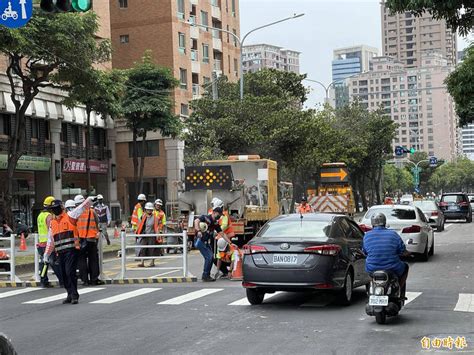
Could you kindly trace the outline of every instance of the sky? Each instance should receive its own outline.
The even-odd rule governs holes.
[[[331,65],[333,49],[355,45],[364,44],[379,48],[381,55],[381,35],[380,0],[240,0],[241,37],[250,30],[261,25],[291,16],[295,14],[304,13],[303,17],[291,20],[254,32],[247,37],[245,44],[267,43],[301,52],[300,59],[300,73],[307,73],[308,78],[320,81],[328,85],[331,81]],[[306,106],[313,107],[324,100],[325,92],[320,85],[306,82],[311,89]],[[458,42],[458,50],[467,46],[466,40],[460,38]]]

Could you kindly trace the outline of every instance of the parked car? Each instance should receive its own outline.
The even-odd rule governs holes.
[[[434,254],[434,232],[423,212],[417,207],[410,205],[377,205],[371,207],[362,219],[361,224],[365,226],[372,227],[371,222],[371,217],[376,213],[383,213],[387,219],[387,227],[396,231],[405,243],[406,247],[408,251],[417,255],[424,261],[428,261],[429,257]]]
[[[420,201],[413,201],[413,205],[419,208],[424,214],[433,229],[436,229],[437,232],[440,232],[444,230],[444,214],[438,205],[434,200],[422,200]]]
[[[365,270],[365,256],[362,250],[362,245],[364,233],[351,219],[342,215],[315,213],[302,215],[298,214],[280,215],[267,222],[250,242],[244,246],[243,269],[243,285],[246,289],[248,301],[252,304],[261,304],[265,294],[279,291],[333,290],[337,292],[340,303],[347,305],[351,302],[353,288],[367,284],[371,281]]]
[[[468,195],[468,198],[471,206],[471,210],[474,210],[474,195]]]
[[[467,223],[472,223],[472,208],[470,202],[466,193],[458,192],[460,193],[444,193],[441,198],[439,205],[445,216],[445,220],[452,219],[465,219]]]

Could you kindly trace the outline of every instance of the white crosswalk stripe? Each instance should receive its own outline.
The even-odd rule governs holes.
[[[31,287],[27,288],[24,288],[0,293],[0,299],[9,297],[23,294],[35,291],[44,290],[43,288],[36,288]]]
[[[136,297],[150,293],[156,291],[161,290],[161,288],[141,288],[136,290],[124,293],[114,296],[95,301],[89,303],[96,304],[110,304],[118,302]]]
[[[474,312],[474,294],[459,294],[457,303],[454,309],[454,311],[465,312]]]
[[[405,306],[416,299],[418,297],[423,293],[421,292],[412,292],[406,291],[406,294],[405,294],[408,299],[405,302]]]
[[[23,304],[42,304],[61,300],[66,298],[67,297],[67,293],[62,293],[62,294],[51,296],[33,300],[31,301],[23,302]],[[85,288],[83,289],[79,289],[78,292],[81,295],[97,291],[104,290],[104,288]]]
[[[222,289],[218,289],[206,288],[208,289],[203,289],[196,291],[191,292],[184,295],[180,296],[161,302],[160,302],[156,304],[165,305],[178,305],[195,300],[214,293],[219,292],[224,290]]]
[[[247,298],[245,297],[229,304],[227,305],[232,306],[245,306],[250,305]],[[283,292],[276,292],[272,294],[265,294],[264,299],[264,301],[269,299]]]

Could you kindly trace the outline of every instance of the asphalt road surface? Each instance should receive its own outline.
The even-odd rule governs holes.
[[[446,225],[446,231],[435,234],[435,255],[427,262],[412,262],[408,282],[408,303],[398,317],[389,319],[387,325],[377,325],[374,318],[366,315],[364,310],[366,298],[363,288],[356,289],[353,304],[347,307],[338,306],[330,294],[311,294],[279,293],[267,298],[261,306],[249,306],[245,298],[245,292],[238,282],[220,280],[213,283],[204,283],[145,285],[111,285],[81,289],[82,294],[78,305],[62,305],[63,289],[0,289],[0,331],[11,337],[18,354],[207,354],[214,353],[249,354],[415,354],[433,351],[460,351],[474,354],[474,224],[452,222]],[[422,348],[421,339],[441,339],[449,337],[466,341],[457,343],[462,349],[442,347],[426,350]]]

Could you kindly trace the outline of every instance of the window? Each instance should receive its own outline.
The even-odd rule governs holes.
[[[236,75],[238,75],[238,60],[235,58],[233,59],[234,63],[234,70]]]
[[[39,129],[40,121],[41,120],[35,119],[31,119],[31,138],[37,139],[39,138],[39,134],[40,128]]]
[[[129,36],[128,34],[126,35],[120,35],[120,43],[123,44],[129,43]]]
[[[178,34],[179,49],[179,53],[184,54],[186,53],[186,49],[185,34],[180,32]]]
[[[185,9],[184,0],[177,0],[177,17],[182,20],[184,20],[185,17],[184,12],[185,14]]]
[[[233,37],[234,46],[237,47],[237,41],[236,37],[237,34],[236,29],[232,29],[232,33],[236,36],[234,36]]]
[[[119,0],[119,8],[123,9],[124,8],[128,8],[128,0]]]
[[[0,135],[4,135],[9,136],[11,133],[11,119],[10,115],[6,114],[1,114],[0,117]]]
[[[203,62],[205,63],[209,63],[209,45],[205,44],[202,45],[202,50]]]
[[[77,125],[71,125],[71,134],[72,134],[71,138],[71,142],[74,144],[79,145],[80,140],[79,135],[79,126]]]
[[[180,68],[180,88],[183,89],[187,89],[187,70],[185,69]]]
[[[60,141],[66,143],[67,143],[67,132],[68,124],[66,123],[62,123],[61,126]]]
[[[205,26],[209,26],[208,17],[208,13],[204,11],[201,10],[201,25]],[[206,31],[209,31],[208,27],[207,29],[206,27]]]
[[[149,140],[145,142],[145,156],[148,157],[155,156],[159,156],[159,140]],[[139,158],[142,154],[142,147],[143,145],[141,141],[137,141],[137,151]],[[129,142],[129,157],[133,157],[133,142]]]
[[[236,15],[236,7],[235,0],[231,0],[231,8],[232,16],[235,17]]]
[[[186,104],[181,104],[181,110],[180,112],[182,116],[189,116],[189,106]]]

